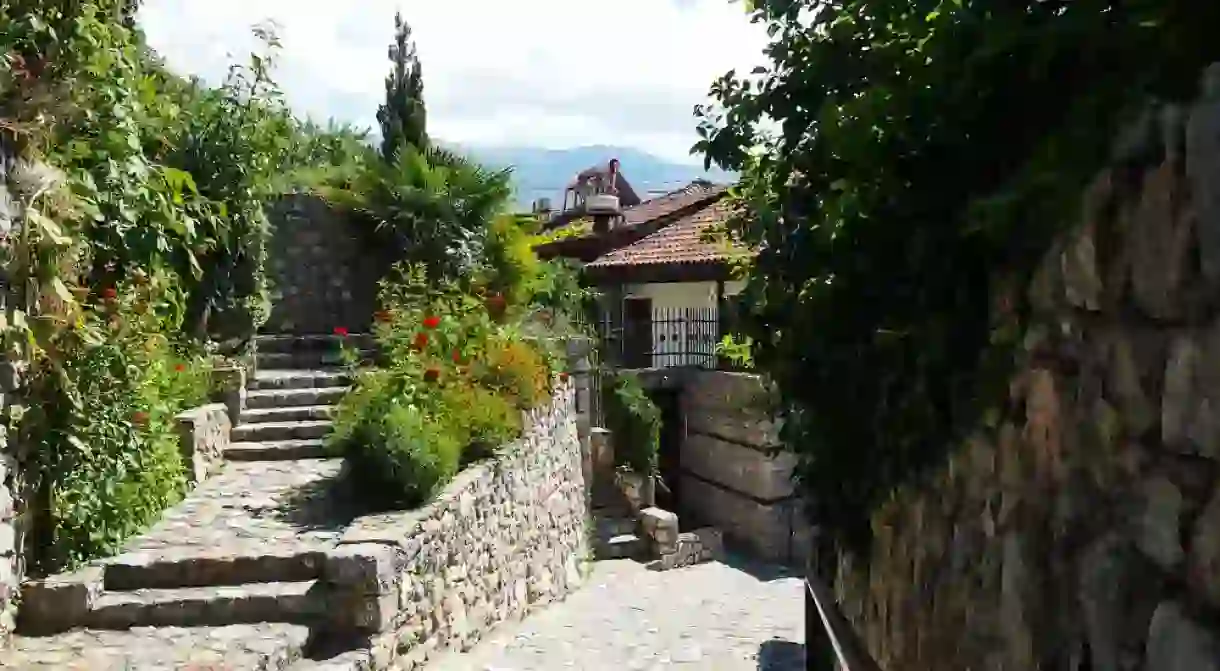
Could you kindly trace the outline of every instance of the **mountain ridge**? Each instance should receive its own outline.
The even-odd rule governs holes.
[[[592,145],[559,149],[522,146],[489,146],[464,145],[455,147],[473,159],[489,167],[512,168],[517,205],[526,208],[538,198],[550,198],[554,208],[562,206],[564,188],[584,169],[617,158],[623,173],[642,198],[681,188],[697,178],[719,183],[732,183],[737,175],[714,168],[704,172],[702,165],[680,163],[669,161],[635,148],[607,145]]]

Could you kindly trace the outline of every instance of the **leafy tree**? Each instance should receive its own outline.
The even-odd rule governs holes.
[[[1028,273],[1059,227],[1075,218],[1079,188],[1111,155],[1111,140],[1120,123],[1150,96],[1176,98],[1193,94],[1200,68],[1220,57],[1220,46],[1206,28],[1220,20],[1220,4],[1210,0],[880,0],[760,0],[752,6],[752,20],[768,27],[770,64],[746,78],[730,72],[711,86],[716,105],[696,110],[706,161],[744,170],[736,195],[745,208],[731,229],[761,249],[742,300],[757,364],[775,378],[789,409],[784,440],[802,455],[800,475],[820,524],[843,540],[867,543],[869,513],[894,489],[942,463],[947,450],[1003,395],[1025,309],[1018,302],[1011,320],[997,320],[989,308],[1001,286],[1024,286]]]
[[[421,150],[428,146],[426,131],[426,110],[423,95],[422,72],[415,45],[411,38],[411,28],[399,12],[395,18],[396,32],[394,42],[389,49],[389,57],[394,66],[385,81],[386,95],[385,103],[378,108],[377,117],[382,133],[382,156],[388,162],[393,162],[398,152],[406,145]]]

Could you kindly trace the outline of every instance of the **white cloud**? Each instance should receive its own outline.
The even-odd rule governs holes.
[[[366,0],[348,5],[326,0],[146,0],[140,18],[151,42],[176,71],[217,81],[233,57],[243,58],[253,44],[249,26],[266,19],[276,20],[284,47],[277,76],[296,112],[323,120],[329,117],[370,127],[382,96],[395,10],[401,8],[413,29],[423,67],[430,133],[447,141],[494,145],[532,145],[554,148],[595,143],[632,146],[667,158],[695,161],[685,155],[695,139],[692,106],[704,101],[709,84],[729,68],[746,70],[762,62],[763,31],[750,23],[743,7],[725,0],[619,0],[613,3],[584,0],[456,0],[404,3],[393,0]]]

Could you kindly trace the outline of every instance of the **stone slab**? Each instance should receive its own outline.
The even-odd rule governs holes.
[[[777,500],[791,496],[794,490],[792,475],[796,462],[796,456],[786,451],[770,455],[762,451],[709,436],[691,433],[687,435],[680,448],[680,462],[683,469],[754,498],[769,500]]]

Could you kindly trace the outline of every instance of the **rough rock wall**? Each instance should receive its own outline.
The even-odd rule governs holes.
[[[0,425],[0,647],[4,647],[15,625],[18,590],[24,573],[25,536],[29,525],[28,502],[30,498],[28,488],[22,476],[20,461],[23,454],[15,442]],[[0,141],[0,230],[6,235],[17,230],[20,224],[20,212],[16,206],[17,194],[8,190],[8,181],[16,158],[7,145]],[[14,362],[0,363],[0,411],[6,411],[15,402],[22,383],[20,367]],[[11,289],[5,269],[0,268],[0,313],[6,317],[6,323],[13,323]]]
[[[268,214],[272,227],[268,268],[275,300],[264,331],[309,334],[330,333],[337,327],[343,327],[354,333],[368,330],[375,309],[377,282],[384,274],[380,261],[367,253],[367,244],[356,223],[318,197],[305,194],[294,194],[283,197],[268,207]]]
[[[757,375],[707,370],[691,370],[683,385],[680,403],[685,425],[680,451],[679,515],[684,518],[718,527],[729,539],[767,560],[802,564],[808,551],[808,524],[804,521],[798,500],[794,495],[792,476],[795,459],[793,454],[773,450],[778,444],[777,427],[768,408],[764,386]]]
[[[517,618],[566,595],[581,583],[583,566],[588,554],[587,508],[576,419],[575,390],[570,382],[560,385],[551,406],[529,413],[526,435],[500,458],[464,470],[432,504],[418,510],[368,516],[357,520],[345,533],[338,548],[329,555],[324,571],[337,615],[355,614],[356,620],[336,624],[341,629],[356,629],[372,633],[373,669],[415,670],[446,649],[467,650],[498,623]]]
[[[1100,173],[1083,195],[1079,221],[1046,255],[1027,291],[1035,319],[1023,349],[1024,363],[1011,382],[1008,406],[951,458],[944,471],[923,486],[900,492],[873,519],[877,542],[869,558],[839,557],[838,597],[883,668],[906,671],[968,669],[1220,670],[1220,341],[1220,98],[1206,98],[1190,107],[1157,106],[1121,140],[1114,165]]]

